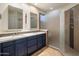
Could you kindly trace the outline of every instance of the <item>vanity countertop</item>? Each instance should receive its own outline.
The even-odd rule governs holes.
[[[4,31],[0,32],[0,37],[9,36],[16,34],[20,34],[29,33],[35,32],[39,32],[39,30],[25,30],[27,31],[21,30],[16,31],[18,30],[7,30],[9,31]]]
[[[9,30],[5,31],[1,31],[0,34],[0,35],[7,34],[18,33],[28,32],[27,33],[29,32],[40,31],[38,30]]]
[[[33,33],[28,33],[15,35],[8,36],[4,37],[0,37],[0,43],[7,42],[7,41],[16,40],[20,38],[32,36],[42,34],[47,33],[45,32],[31,32]]]

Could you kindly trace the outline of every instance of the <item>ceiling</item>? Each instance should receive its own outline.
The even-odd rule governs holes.
[[[52,10],[53,10],[64,7],[65,6],[69,4],[70,3],[31,3],[32,5],[43,11],[48,12]]]

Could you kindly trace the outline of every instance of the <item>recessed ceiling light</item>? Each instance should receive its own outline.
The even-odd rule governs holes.
[[[34,5],[37,5],[37,3],[34,3]]]
[[[52,10],[54,8],[49,8]]]

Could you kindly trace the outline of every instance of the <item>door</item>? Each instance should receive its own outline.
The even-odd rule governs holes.
[[[74,48],[79,51],[79,5],[78,5],[76,6],[75,6],[73,10],[74,12]]]
[[[65,23],[65,33],[66,37],[65,35],[66,43],[70,43],[68,45],[72,48],[73,48],[79,51],[79,5],[76,5],[76,6],[68,10],[67,11],[65,14],[66,17],[64,18],[66,18]]]
[[[74,20],[73,9],[70,9],[70,47],[73,48],[74,48]]]
[[[73,8],[70,9],[65,12],[65,41],[66,45],[67,45],[72,48],[74,48],[74,13]]]
[[[70,35],[69,36],[70,33],[70,28],[69,30],[70,25],[69,27],[70,23],[70,11],[68,9],[65,13],[65,44],[68,46],[70,46],[70,37],[69,39]]]

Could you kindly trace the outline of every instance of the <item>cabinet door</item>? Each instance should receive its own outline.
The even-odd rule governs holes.
[[[0,45],[0,57],[1,55],[1,43]]]
[[[27,43],[26,39],[22,38],[24,39],[18,39],[20,40],[16,41],[16,46],[15,50],[16,52],[16,56],[22,56],[27,55]],[[20,43],[20,41],[21,41],[21,42]]]
[[[4,46],[3,50],[2,54],[3,52],[3,56],[14,56],[15,55],[14,46],[15,45],[9,45],[11,46],[5,47]]]
[[[29,37],[28,40],[28,47],[29,47],[33,46],[37,44],[36,36],[31,36],[33,37]]]
[[[14,56],[15,54],[14,48],[15,49],[14,41],[10,41],[8,42],[1,43],[1,48],[2,48],[1,52],[3,56]]]
[[[38,45],[38,49],[42,48],[42,43],[43,43],[41,35],[38,35],[37,38]]]
[[[28,45],[27,43],[28,47],[28,55],[30,55],[36,51],[37,49],[37,41],[36,36],[31,36],[33,37],[29,37],[28,40]]]
[[[38,49],[39,49],[45,46],[46,44],[46,35],[45,34],[41,34],[37,37],[38,43]]]
[[[35,44],[34,46],[28,47],[28,55],[30,55],[36,51],[37,50],[37,46]]]
[[[46,34],[42,34],[42,45],[45,46],[46,46]]]

